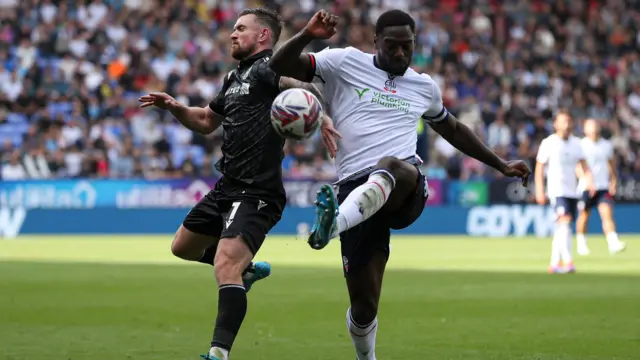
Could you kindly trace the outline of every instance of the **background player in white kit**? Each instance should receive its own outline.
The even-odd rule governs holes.
[[[556,132],[543,140],[539,146],[535,174],[536,200],[538,204],[544,205],[548,196],[552,206],[555,207],[557,218],[556,228],[552,242],[552,250],[549,273],[561,273],[574,272],[575,268],[571,252],[572,234],[571,225],[576,216],[578,204],[580,196],[577,190],[577,184],[576,167],[580,167],[586,182],[586,188],[592,196],[595,192],[593,178],[580,144],[580,139],[572,135],[573,123],[571,116],[567,111],[561,111],[555,116],[554,127]],[[547,197],[544,191],[544,169],[547,165]]]
[[[625,244],[619,240],[613,216],[613,197],[616,191],[617,181],[614,159],[613,146],[610,141],[600,137],[600,128],[598,122],[593,119],[588,119],[584,125],[585,137],[580,141],[582,149],[592,173],[596,192],[592,196],[586,190],[587,180],[578,168],[578,174],[580,178],[578,187],[579,193],[582,193],[582,199],[576,224],[577,254],[586,255],[590,253],[585,235],[590,213],[593,208],[597,208],[601,218],[603,231],[605,235],[610,253],[615,254],[625,249]]]
[[[522,161],[505,162],[490,151],[469,128],[458,122],[443,106],[440,88],[427,74],[420,74],[409,68],[415,45],[415,24],[410,15],[399,10],[392,10],[379,15],[375,29],[376,55],[364,53],[354,48],[332,49],[313,54],[301,54],[306,45],[315,38],[330,38],[336,31],[337,17],[322,11],[314,16],[304,30],[282,45],[270,60],[271,66],[278,74],[309,82],[317,77],[325,83],[324,94],[337,129],[343,136],[338,149],[333,137],[337,133],[330,122],[322,125],[323,137],[331,154],[336,156],[339,177],[337,201],[341,204],[338,210],[332,187],[326,184],[318,196],[316,221],[308,242],[315,249],[321,249],[334,237],[340,235],[343,264],[351,305],[347,313],[347,323],[358,359],[375,359],[375,345],[378,305],[385,266],[389,255],[390,229],[402,229],[412,224],[422,213],[428,194],[427,182],[416,166],[421,162],[416,155],[418,121],[424,120],[456,148],[509,176],[521,177],[525,185],[530,172]]]

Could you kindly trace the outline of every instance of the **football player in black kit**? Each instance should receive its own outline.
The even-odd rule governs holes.
[[[216,165],[223,176],[214,187],[189,213],[175,235],[171,248],[173,254],[180,258],[213,265],[219,289],[218,312],[210,351],[201,358],[212,360],[227,360],[233,343],[245,316],[247,308],[246,293],[254,282],[270,275],[269,263],[251,263],[268,232],[280,219],[286,200],[282,177],[281,162],[284,157],[283,148],[285,140],[274,131],[270,119],[270,111],[273,100],[284,89],[295,87],[305,88],[313,93],[322,101],[321,94],[315,86],[276,75],[267,64],[281,33],[282,23],[278,13],[262,8],[242,10],[231,34],[231,54],[240,64],[226,76],[221,91],[207,107],[187,107],[165,93],[152,93],[139,98],[142,107],[154,106],[169,111],[188,129],[203,134],[210,134],[222,124],[223,130],[222,158]]]

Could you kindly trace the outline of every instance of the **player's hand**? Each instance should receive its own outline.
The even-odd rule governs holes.
[[[321,133],[323,141],[328,151],[331,158],[335,158],[337,150],[337,139],[342,137],[340,133],[334,128],[333,121],[329,116],[325,114],[322,121],[321,128]]]
[[[164,110],[170,110],[178,104],[178,101],[169,95],[165,93],[159,92],[155,92],[142,96],[137,100],[141,103],[140,107],[143,108],[154,106]]]
[[[615,183],[611,183],[609,187],[609,195],[613,196],[612,197],[616,195],[617,189],[617,184]]]
[[[546,203],[546,196],[542,193],[536,193],[535,200],[536,198],[536,203],[539,205],[545,205]]]
[[[518,160],[506,161],[501,172],[508,177],[516,177],[520,178],[524,187],[527,187],[528,185],[529,176],[531,175],[531,171],[525,162]]]
[[[314,38],[323,39],[329,39],[337,32],[336,27],[339,20],[338,16],[332,14],[324,10],[320,10],[315,14],[305,27],[303,31],[308,35]]]

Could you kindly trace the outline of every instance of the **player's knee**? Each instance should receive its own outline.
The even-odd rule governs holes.
[[[376,168],[380,169],[384,169],[389,171],[392,172],[397,169],[402,167],[403,164],[402,160],[392,156],[385,156],[378,161],[376,165]]]
[[[414,188],[415,182],[417,178],[417,169],[412,165],[395,157],[390,156],[386,156],[378,161],[376,168],[384,170],[390,173],[396,181],[396,187],[410,188]]]
[[[351,315],[354,321],[359,324],[368,324],[376,318],[378,310],[378,303],[374,296],[369,297],[362,297],[351,301]]]

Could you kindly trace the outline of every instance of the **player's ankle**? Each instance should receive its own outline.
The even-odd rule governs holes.
[[[209,352],[209,356],[219,360],[228,360],[229,356],[229,349],[226,348],[226,346],[217,344],[212,346]]]

